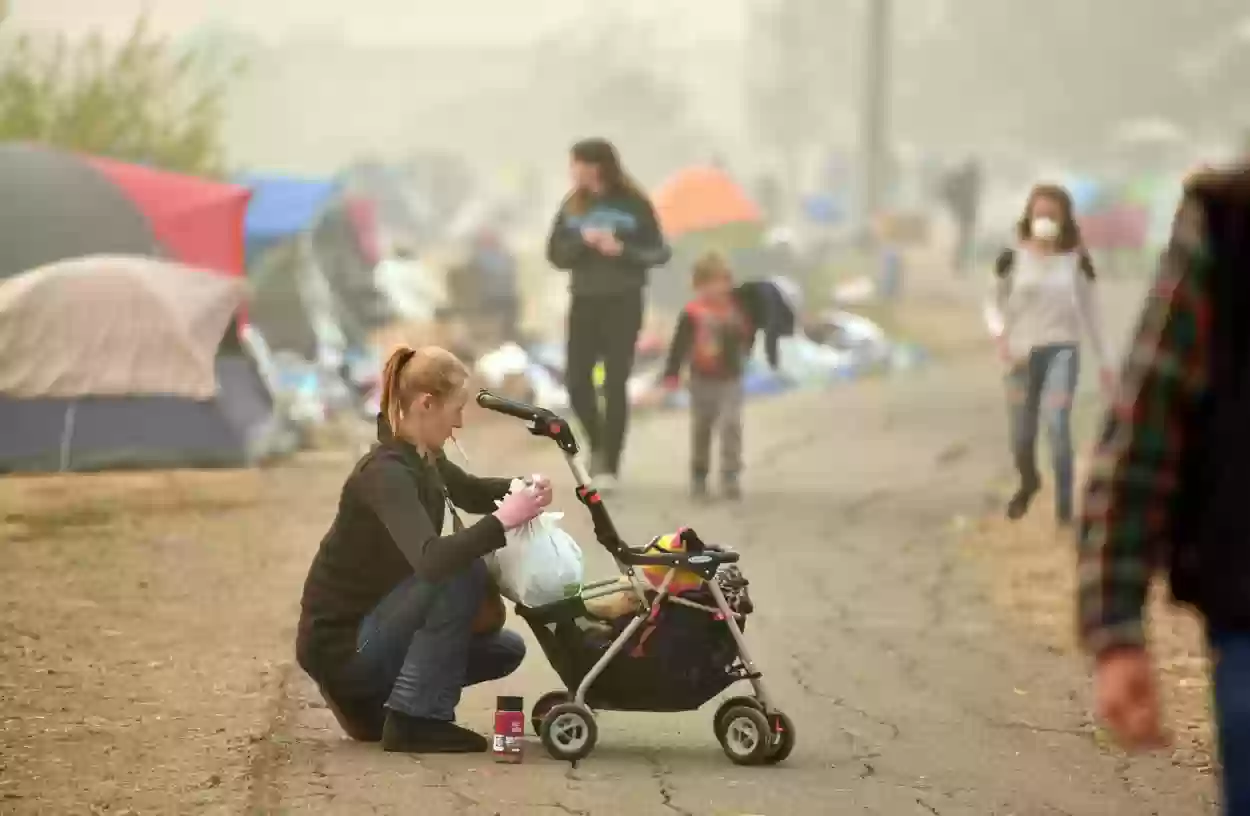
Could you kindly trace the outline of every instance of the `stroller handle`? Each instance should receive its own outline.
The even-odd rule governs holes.
[[[550,411],[528,404],[501,397],[483,389],[479,391],[476,397],[476,401],[479,406],[488,410],[526,421],[537,421],[551,414]]]
[[[549,438],[556,443],[570,460],[570,466],[579,451],[579,447],[568,422],[549,409],[502,397],[483,389],[478,392],[475,401],[481,408],[528,422],[531,435]],[[579,484],[584,483],[585,479],[579,478]]]

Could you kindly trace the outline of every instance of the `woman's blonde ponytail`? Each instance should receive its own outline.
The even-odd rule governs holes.
[[[381,411],[385,417],[392,432],[398,429],[404,406],[401,396],[400,377],[405,366],[416,353],[411,347],[401,346],[394,351],[386,362],[383,370],[380,400]]]

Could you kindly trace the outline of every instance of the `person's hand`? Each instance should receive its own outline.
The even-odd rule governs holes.
[[[679,377],[675,376],[662,378],[660,385],[662,390],[669,393],[677,391],[680,387],[681,381]]]
[[[1158,689],[1150,656],[1144,647],[1122,647],[1111,649],[1099,656],[1095,671],[1095,690],[1097,713],[1125,750],[1142,750],[1162,747],[1168,743],[1162,727]]]
[[[624,245],[614,234],[608,233],[603,236],[598,247],[603,254],[609,256],[614,257],[622,255]]]
[[[541,474],[534,474],[530,480],[530,484],[536,495],[541,506],[545,508],[550,505],[553,499],[553,490],[549,479]]]
[[[1115,371],[1108,367],[1103,367],[1100,371],[1100,385],[1104,396],[1109,402],[1114,396],[1118,387],[1118,383]]]
[[[538,491],[530,485],[522,489],[511,492],[505,496],[493,514],[500,522],[505,530],[513,530],[527,523],[541,514],[545,505],[541,499]]]

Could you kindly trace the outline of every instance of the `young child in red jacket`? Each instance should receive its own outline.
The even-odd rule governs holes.
[[[749,312],[736,293],[732,271],[724,257],[710,252],[695,264],[693,274],[694,297],[683,309],[670,346],[664,377],[665,386],[673,390],[679,386],[682,368],[688,365],[691,420],[691,463],[692,493],[697,498],[707,498],[713,432],[719,428],[722,484],[725,497],[736,500],[741,497],[743,378],[755,331]]]

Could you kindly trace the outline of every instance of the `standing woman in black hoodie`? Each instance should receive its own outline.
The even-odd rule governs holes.
[[[555,218],[548,241],[547,256],[553,266],[570,271],[571,302],[567,322],[566,382],[572,406],[587,435],[593,453],[591,471],[600,489],[613,487],[618,474],[628,419],[627,383],[633,364],[637,338],[642,324],[648,269],[666,263],[671,256],[650,201],[624,170],[614,147],[604,139],[586,139],[571,148],[572,189]],[[605,409],[601,417],[593,372],[598,362],[603,362]]]

